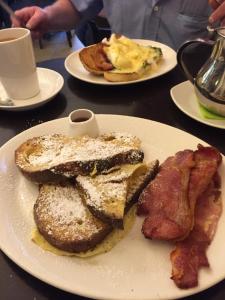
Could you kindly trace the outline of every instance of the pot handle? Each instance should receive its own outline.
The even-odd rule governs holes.
[[[185,75],[186,75],[187,79],[193,83],[194,83],[195,79],[189,71],[186,64],[185,63],[183,59],[183,54],[185,49],[191,45],[195,43],[200,43],[210,45],[214,45],[215,41],[211,40],[197,39],[193,40],[188,41],[181,45],[177,52],[177,60],[178,64],[181,68]]]

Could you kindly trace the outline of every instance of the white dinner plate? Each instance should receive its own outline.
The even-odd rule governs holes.
[[[201,114],[199,106],[194,90],[194,88],[190,81],[185,81],[173,87],[170,91],[171,96],[176,106],[183,112],[190,117],[200,122],[210,126],[225,129],[225,118],[224,120],[220,120],[204,118]]]
[[[170,253],[174,247],[168,243],[149,240],[145,239],[141,232],[143,218],[137,217],[135,224],[127,236],[122,240],[109,252],[87,259],[57,256],[41,249],[31,241],[31,231],[34,226],[32,208],[39,189],[32,183],[26,180],[18,170],[14,162],[14,151],[24,141],[35,136],[46,134],[58,133],[67,134],[67,117],[40,124],[21,133],[6,143],[0,150],[0,246],[3,252],[17,264],[26,271],[45,282],[66,291],[95,299],[120,300],[174,299],[194,294],[211,286],[225,278],[224,242],[225,230],[225,212],[222,214],[215,237],[207,252],[211,268],[200,270],[198,287],[186,290],[178,289],[170,278],[171,274]],[[161,162],[177,151],[185,149],[195,149],[199,143],[206,145],[203,141],[187,133],[167,125],[144,119],[126,116],[110,115],[96,115],[101,133],[116,131],[121,132],[129,132],[141,138],[146,162],[157,158]],[[221,194],[225,195],[225,173],[223,164],[220,169],[223,185]]]
[[[65,67],[68,72],[73,76],[79,79],[90,83],[104,85],[120,85],[131,84],[147,80],[163,75],[171,70],[175,67],[177,63],[176,56],[176,52],[171,48],[161,43],[149,40],[134,39],[136,42],[142,45],[150,45],[156,47],[160,47],[162,50],[164,59],[159,63],[157,70],[148,75],[145,76],[137,80],[125,82],[110,82],[105,80],[103,76],[96,76],[88,72],[83,66],[79,58],[79,53],[81,50],[76,51],[72,53],[66,58],[65,63]]]
[[[61,89],[63,87],[64,81],[63,77],[57,72],[53,70],[45,68],[42,68],[38,67],[37,70],[37,74],[40,88],[40,92],[35,96],[31,98],[23,100],[24,99],[18,100],[13,100],[13,106],[0,105],[0,110],[17,111],[21,111],[33,109],[37,107],[41,106],[50,101]],[[4,89],[0,81],[0,98],[5,98],[6,96]]]

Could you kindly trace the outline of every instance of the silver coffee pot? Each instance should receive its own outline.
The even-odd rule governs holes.
[[[205,108],[211,111],[221,115],[225,116],[225,27],[219,27],[221,28],[214,29],[216,34],[215,41],[198,39],[185,42],[178,50],[177,55],[177,60],[179,65],[180,65],[186,76],[194,85],[195,92],[198,100]],[[210,56],[198,72],[195,78],[191,74],[188,67],[185,63],[183,59],[183,54],[185,49],[193,43],[197,43],[208,44],[213,45],[212,51]]]

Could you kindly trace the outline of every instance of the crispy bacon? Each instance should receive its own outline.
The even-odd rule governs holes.
[[[206,254],[206,249],[211,242],[215,234],[217,225],[222,211],[222,204],[218,187],[215,180],[208,187],[206,191],[198,198],[195,211],[195,224],[191,233],[183,242],[177,242],[176,249],[172,251],[170,257],[172,264],[172,278],[177,286],[182,289],[194,287],[198,285],[198,272],[201,267],[209,267],[209,263]]]
[[[214,147],[204,147],[198,144],[198,150],[194,152],[190,150],[179,151],[175,156],[169,158],[160,166],[160,171],[156,177],[146,188],[142,193],[139,200],[138,211],[138,215],[147,215],[142,226],[142,231],[146,238],[160,239],[165,240],[181,240],[187,237],[194,225],[194,212],[197,199],[205,190],[216,173],[218,166],[222,159],[220,154]]]
[[[185,150],[177,153],[174,157],[170,157],[161,165],[160,170],[156,177],[147,187],[142,193],[139,200],[137,215],[147,215],[147,216],[143,224],[142,231],[145,237],[167,240],[176,239],[186,235],[191,225],[191,219],[187,196],[187,191],[191,169],[193,168],[195,163],[193,159],[193,151],[189,150]]]
[[[222,160],[222,157],[218,150],[212,147],[203,147],[202,145],[198,145],[198,150],[194,152],[194,159],[196,164],[191,173],[188,191],[188,195],[190,208],[193,215],[197,199],[206,189],[214,176],[217,172],[217,169]]]

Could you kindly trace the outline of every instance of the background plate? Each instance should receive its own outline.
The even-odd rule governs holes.
[[[83,66],[79,58],[79,54],[80,50],[76,51],[72,53],[66,58],[65,63],[65,67],[68,72],[73,76],[81,80],[91,83],[103,85],[122,85],[131,84],[147,80],[163,75],[171,70],[175,67],[177,63],[176,56],[176,52],[171,48],[161,43],[149,40],[145,40],[135,39],[136,42],[142,45],[150,45],[155,47],[159,47],[162,49],[164,60],[159,64],[158,69],[151,74],[143,77],[137,80],[125,82],[110,82],[105,80],[103,76],[96,76],[88,72]]]
[[[173,101],[178,108],[184,113],[193,119],[200,122],[213,127],[225,129],[225,120],[221,120],[207,119],[202,116],[200,112],[199,106],[194,90],[194,88],[190,81],[185,81],[173,87],[170,91],[171,96]]]
[[[14,151],[21,143],[30,138],[44,134],[59,133],[66,134],[68,129],[67,118],[63,118],[41,124],[25,131],[15,137],[5,144],[0,150],[0,246],[3,252],[22,268],[36,277],[50,284],[66,291],[97,299],[117,300],[134,299],[144,300],[151,299],[173,299],[190,295],[210,287],[225,277],[225,260],[220,258],[224,257],[225,213],[222,214],[215,237],[208,250],[208,256],[211,268],[201,270],[199,278],[199,286],[193,289],[185,290],[178,289],[170,278],[171,272],[171,266],[169,256],[173,247],[168,243],[153,241],[145,239],[141,232],[142,218],[137,217],[135,224],[130,233],[109,252],[89,259],[62,257],[44,251],[34,244],[30,238],[32,229],[34,225],[32,209],[38,191],[37,186],[25,179],[18,170],[14,162]],[[149,120],[125,116],[109,115],[97,115],[100,131],[105,132],[117,131],[122,132],[129,132],[136,135],[141,139],[146,161],[150,161],[158,158],[160,162],[177,151],[189,148],[196,149],[198,143],[207,144],[194,136],[169,126]],[[222,175],[223,188],[222,193],[224,194],[225,173],[223,164],[220,171]]]

